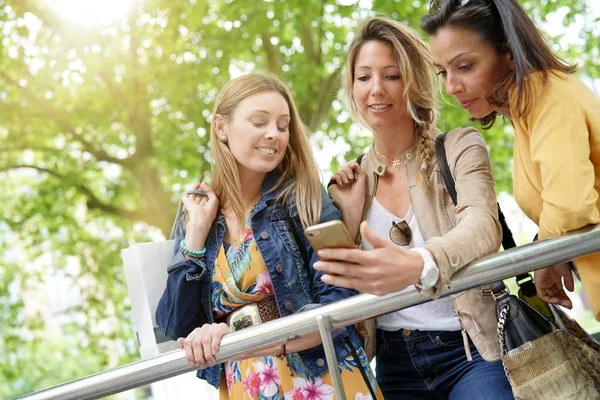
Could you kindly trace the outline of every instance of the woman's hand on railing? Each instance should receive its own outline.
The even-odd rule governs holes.
[[[216,355],[219,350],[222,337],[230,332],[228,325],[224,323],[215,323],[211,324],[205,324],[201,327],[194,329],[186,338],[180,337],[177,341],[180,347],[184,349],[186,358],[191,366],[197,366],[204,368],[216,365]]]
[[[534,281],[537,291],[539,297],[548,303],[561,305],[571,310],[573,304],[564,289],[566,288],[569,292],[574,292],[574,285],[573,274],[570,263],[562,263],[535,271],[534,276]]]
[[[178,345],[185,351],[186,358],[191,366],[198,367],[202,369],[216,365],[216,356],[220,348],[220,344],[223,337],[230,332],[229,327],[224,323],[214,323],[212,324],[206,324],[201,327],[194,329],[186,338],[180,337],[177,341]],[[301,351],[321,344],[321,336],[317,333],[287,343],[285,347],[280,344],[270,346],[238,355],[238,356],[231,359],[240,361],[245,359],[265,356],[278,356]]]

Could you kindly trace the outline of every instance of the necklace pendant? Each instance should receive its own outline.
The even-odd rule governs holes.
[[[396,171],[399,171],[400,168],[402,164],[401,165],[401,160],[397,159],[399,160],[394,160],[392,161],[392,165]]]

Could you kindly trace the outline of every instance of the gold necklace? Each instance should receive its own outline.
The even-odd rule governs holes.
[[[394,160],[387,157],[382,154],[375,149],[376,154],[379,156],[392,163],[392,165],[396,171],[399,171],[400,167],[402,166],[401,159],[402,158]]]

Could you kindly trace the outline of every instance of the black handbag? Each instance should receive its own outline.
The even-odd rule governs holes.
[[[497,282],[491,285],[496,301],[496,310],[498,318],[498,332],[500,340],[501,353],[505,355],[513,350],[518,349],[530,342],[556,330],[553,324],[522,300],[516,296],[512,295],[504,288],[500,288],[499,284],[496,289],[493,289]],[[500,291],[495,291],[499,288]]]

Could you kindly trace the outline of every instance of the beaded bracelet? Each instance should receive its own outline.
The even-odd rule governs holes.
[[[202,257],[206,252],[206,247],[199,251],[190,249],[189,248],[185,246],[184,241],[183,239],[180,243],[180,249],[183,254],[188,257],[197,259]]]

